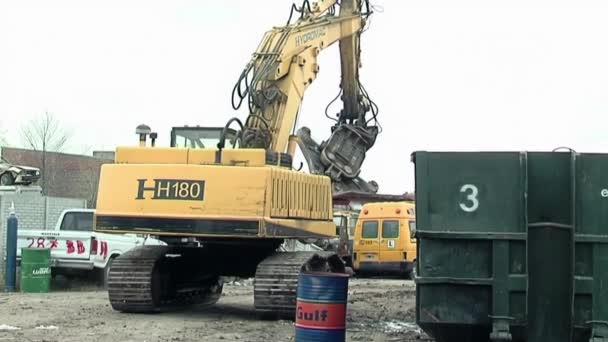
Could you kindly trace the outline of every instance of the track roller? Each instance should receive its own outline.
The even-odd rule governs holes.
[[[262,318],[277,318],[294,319],[296,306],[298,276],[303,265],[316,254],[323,257],[327,257],[336,253],[328,252],[277,252],[264,260],[258,265],[254,281],[254,305],[257,315]]]
[[[219,300],[223,287],[221,277],[211,274],[206,274],[204,269],[199,265],[204,264],[204,253],[198,248],[158,246],[139,246],[116,258],[111,267],[108,278],[108,288],[109,298],[112,308],[117,311],[146,313],[166,311],[192,305],[213,304]]]

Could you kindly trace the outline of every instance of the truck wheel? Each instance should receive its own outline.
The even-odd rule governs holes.
[[[6,172],[1,175],[0,176],[0,185],[6,185],[6,186],[15,184],[14,183],[14,178],[10,172]]]
[[[106,265],[104,269],[101,270],[99,280],[100,286],[101,286],[105,289],[109,288],[108,287],[108,281],[110,269],[114,259],[115,259],[115,256],[111,256]]]
[[[412,269],[408,274],[406,279],[413,280],[416,278],[417,272],[416,274],[417,261],[414,261],[414,264]]]
[[[343,262],[344,260],[346,266],[351,268],[353,267],[352,258],[351,256],[345,256],[341,258],[343,259]]]

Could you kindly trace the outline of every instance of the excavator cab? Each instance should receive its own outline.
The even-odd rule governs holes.
[[[180,126],[178,127],[173,127],[171,131],[171,140],[170,145],[171,147],[194,148],[216,148],[218,144],[222,139],[222,133],[225,129],[225,144],[224,148],[229,149],[238,148],[237,132],[233,129],[221,127],[203,127],[197,126],[193,127],[185,126]]]

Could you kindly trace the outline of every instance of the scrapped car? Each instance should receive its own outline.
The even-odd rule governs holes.
[[[28,185],[33,183],[37,181],[40,177],[40,169],[35,167],[28,166],[14,165],[12,164],[4,158],[0,156],[0,185],[15,185],[19,184]]]

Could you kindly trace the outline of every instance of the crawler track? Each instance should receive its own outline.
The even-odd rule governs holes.
[[[213,268],[204,269],[199,266],[205,264],[205,260],[213,260],[213,255],[218,252],[183,247],[150,246],[140,246],[115,259],[109,272],[108,285],[109,300],[113,309],[121,312],[142,313],[160,312],[174,310],[193,305],[212,304],[218,301],[221,295],[223,283]],[[254,282],[254,304],[256,312],[260,317],[293,319],[295,315],[298,277],[301,267],[315,254],[326,257],[336,253],[330,252],[278,252],[266,258],[257,265]]]
[[[109,299],[113,309],[124,312],[141,313],[159,312],[178,309],[189,305],[213,304],[220,298],[223,285],[219,277],[208,276],[204,278],[193,276],[187,272],[192,272],[192,268],[181,266],[182,262],[187,265],[195,261],[197,255],[186,249],[161,246],[140,246],[122,255],[114,260],[109,273],[108,284]]]
[[[295,316],[298,275],[303,264],[315,254],[325,257],[336,253],[328,252],[277,252],[264,260],[258,265],[254,282],[254,303],[255,309],[259,316],[266,317],[272,317],[277,316],[284,318],[293,319]]]

